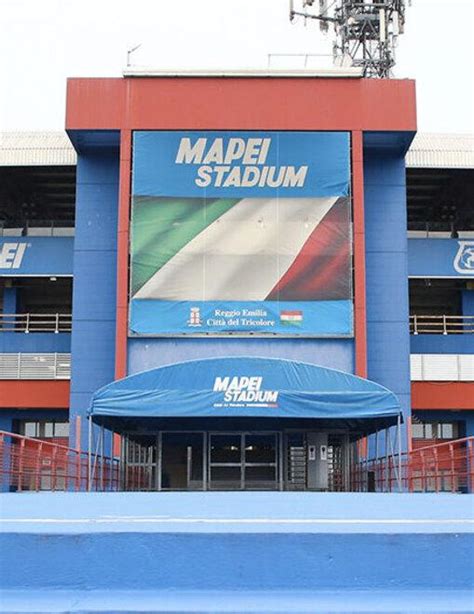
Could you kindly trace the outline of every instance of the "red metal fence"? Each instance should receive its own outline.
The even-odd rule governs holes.
[[[351,476],[351,491],[359,491],[392,492],[396,491],[421,492],[446,492],[461,493],[474,491],[474,437],[469,437],[420,448],[404,453],[377,459],[360,460],[352,469]]]
[[[80,451],[52,441],[29,438],[0,430],[0,491],[88,491],[153,490],[153,477],[145,463],[121,464],[119,459]],[[414,492],[452,492],[457,493],[474,492],[474,436],[424,447],[397,455],[376,459],[360,460],[352,465],[349,490],[355,492],[393,492],[397,491]]]
[[[104,456],[92,454],[89,460],[89,454],[51,441],[30,438],[6,432],[0,430],[0,491],[63,491],[67,490],[80,491],[94,490],[109,491],[120,490],[120,467],[118,459],[114,459]]]

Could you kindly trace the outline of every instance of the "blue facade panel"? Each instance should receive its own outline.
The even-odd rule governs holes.
[[[474,354],[474,340],[472,335],[466,334],[453,335],[431,334],[410,335],[410,346],[412,354]]]
[[[115,304],[116,300],[116,251],[97,250],[89,251],[79,249],[75,255],[75,265],[74,292],[81,297],[81,301],[74,305],[73,317],[75,321],[90,321],[92,314],[94,321],[115,320],[116,314]]]
[[[382,322],[387,323],[400,322],[400,310],[406,311],[407,319],[404,323],[408,328],[408,289],[406,275],[406,259],[399,256],[406,252],[370,251],[367,248],[366,269],[367,284],[366,288],[367,302],[370,307],[370,318],[372,322]],[[397,302],[390,300],[390,297],[397,297]],[[371,243],[371,237],[367,237],[366,241]],[[392,224],[386,228],[389,233]]]
[[[15,353],[19,352],[28,353],[48,353],[52,352],[57,353],[66,353],[70,352],[71,344],[71,333],[38,333],[2,332],[0,335],[0,352],[8,352]]]
[[[474,240],[438,239],[421,238],[408,240],[409,275],[413,277],[457,277],[474,280]]]
[[[114,379],[115,349],[116,269],[116,250],[119,168],[119,151],[107,149],[101,151],[80,153],[78,157],[76,203],[76,230],[74,256],[73,325],[71,344],[72,362],[70,417],[71,427],[71,442],[75,442],[75,416],[81,416],[82,448],[86,450],[86,414],[92,392]]]
[[[73,269],[73,245],[74,239],[70,237],[41,237],[27,236],[25,237],[0,237],[0,276],[71,276]]]
[[[464,316],[474,316],[474,287],[473,289],[469,289],[462,291],[462,312]],[[474,347],[473,352],[474,354]]]
[[[76,205],[75,240],[75,256],[77,251],[91,251],[95,250],[104,251],[116,249],[118,190],[118,184],[109,184],[101,185],[89,183],[81,185],[77,183],[77,201]],[[102,162],[97,161],[98,175],[103,173]],[[78,161],[78,174],[80,168],[81,155]],[[109,206],[114,201],[114,210]],[[80,213],[78,207],[84,207]],[[93,165],[87,168],[94,168]]]
[[[410,348],[409,325],[406,200],[405,167],[403,154],[380,149],[365,148],[364,154],[366,255],[367,306],[368,377],[392,390],[399,398],[405,416],[410,415],[410,377],[409,368]]]
[[[349,339],[326,340],[294,339],[252,339],[222,338],[158,339],[154,338],[144,339],[130,338],[128,345],[128,370],[129,374],[187,360],[218,357],[235,356],[256,356],[274,358],[282,358],[315,364],[354,373],[354,359],[353,340]]]

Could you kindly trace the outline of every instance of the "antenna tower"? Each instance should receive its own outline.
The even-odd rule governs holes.
[[[318,20],[321,32],[326,33],[332,28],[336,37],[333,46],[334,65],[360,67],[365,77],[378,78],[389,78],[395,63],[395,48],[399,37],[404,31],[406,3],[410,4],[412,0],[290,0],[290,21],[300,18]]]

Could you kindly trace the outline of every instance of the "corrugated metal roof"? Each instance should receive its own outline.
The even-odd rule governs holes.
[[[18,132],[0,132],[0,166],[51,166],[76,165],[76,154],[65,132]],[[411,147],[406,157],[407,166],[411,168],[474,168],[474,135],[468,134],[417,134]]]
[[[75,165],[77,160],[75,151],[65,132],[19,132],[0,132],[0,166],[58,166]]]
[[[279,69],[274,67],[265,69],[248,69],[244,68],[236,69],[206,69],[184,70],[173,70],[159,69],[147,67],[134,67],[123,68],[123,77],[153,77],[158,78],[162,77],[197,78],[213,77],[230,78],[237,78],[241,77],[252,78],[298,78],[302,77],[307,78],[363,78],[363,72],[361,68],[355,67],[313,68],[297,68]]]
[[[406,161],[407,167],[414,168],[449,168],[470,169],[474,169],[474,135],[470,134],[422,134],[417,134],[406,157]]]

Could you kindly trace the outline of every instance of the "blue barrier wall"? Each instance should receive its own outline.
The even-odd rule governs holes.
[[[464,268],[459,261],[459,257],[464,249],[466,241],[454,239],[439,239],[422,238],[418,239],[409,239],[408,244],[408,272],[410,277],[463,277],[467,279],[472,279],[472,269]]]
[[[367,334],[368,358],[368,377],[388,388],[398,396],[405,416],[410,415],[410,353],[407,252],[406,192],[404,155],[387,149],[365,147],[364,154],[366,256]]]
[[[80,153],[78,157],[76,199],[76,229],[74,247],[74,274],[72,335],[71,339],[72,365],[70,414],[71,428],[71,442],[75,441],[75,416],[82,416],[82,448],[87,449],[85,417],[92,392],[114,379],[116,302],[116,252],[119,167],[119,150],[106,148]]]
[[[28,353],[47,353],[51,352],[64,353],[70,352],[71,344],[71,333],[40,333],[2,332],[0,335],[0,352],[8,352],[15,353],[19,352]]]
[[[0,237],[0,276],[71,276],[73,269],[73,237],[41,237],[27,236],[25,237]]]
[[[312,363],[353,373],[354,367],[352,339],[329,340],[291,339],[236,339],[228,338],[160,339],[151,338],[147,339],[130,338],[128,345],[128,368],[130,374],[160,366],[187,360],[220,356],[255,356],[281,358]]]
[[[474,354],[474,340],[471,335],[460,335],[452,334],[448,335],[424,334],[410,335],[410,349],[412,354]]]

